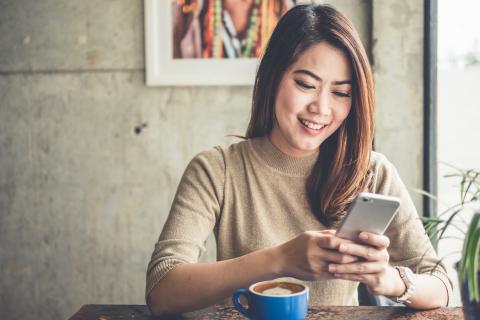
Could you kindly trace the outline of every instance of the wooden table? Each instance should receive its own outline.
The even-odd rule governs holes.
[[[426,320],[430,319],[437,320],[463,319],[462,307],[448,308],[440,308],[427,311],[418,311],[403,307],[380,307],[360,306],[358,307],[310,307],[308,314],[307,319],[320,319],[327,320],[331,319],[346,320],[380,320],[387,319],[404,320],[409,319]],[[147,306],[143,305],[83,305],[81,309],[72,316],[69,320],[113,320],[170,319],[247,319],[238,312],[234,308],[229,306],[219,305],[199,311],[182,315],[157,317],[157,318],[151,316]]]

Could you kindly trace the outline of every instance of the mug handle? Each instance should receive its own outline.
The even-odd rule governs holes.
[[[250,294],[248,290],[249,289],[239,289],[233,294],[232,299],[232,301],[236,309],[241,313],[251,319],[255,319],[250,309]],[[248,308],[245,308],[239,301],[240,296],[244,296],[247,298],[248,304]]]

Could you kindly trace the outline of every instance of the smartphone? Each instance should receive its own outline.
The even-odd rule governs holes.
[[[363,192],[364,193],[359,193],[357,197],[349,208],[345,217],[341,223],[336,233],[338,237],[351,240],[357,242],[362,242],[358,237],[360,232],[364,231],[377,234],[383,234],[395,215],[400,204],[399,198],[395,197]]]

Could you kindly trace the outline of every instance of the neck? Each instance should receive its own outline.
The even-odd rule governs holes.
[[[318,154],[319,148],[311,150],[304,150],[292,147],[289,144],[278,130],[278,129],[275,125],[268,137],[273,146],[274,146],[283,153],[289,156],[300,158],[302,157],[306,157],[310,156],[314,154]]]

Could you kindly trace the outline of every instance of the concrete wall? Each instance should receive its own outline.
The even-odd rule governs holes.
[[[373,18],[372,39],[372,52],[377,93],[377,113],[376,148],[387,156],[396,166],[407,187],[412,188],[423,189],[423,71],[423,1],[413,0],[401,1],[387,0],[373,0],[372,5]],[[417,193],[411,192],[418,210],[421,211],[422,206],[421,196]]]
[[[119,0],[99,1],[19,0],[0,0],[0,319],[56,319],[67,318],[86,303],[143,304],[146,264],[166,217],[180,177],[188,161],[199,151],[233,141],[225,135],[244,133],[250,110],[251,87],[145,87],[144,80],[143,0]],[[370,47],[372,6],[370,1],[331,1],[353,20],[366,44]],[[379,150],[406,150],[389,156],[397,165],[412,160],[408,154],[421,152],[421,145],[404,145],[390,133],[387,140],[377,136]],[[392,54],[382,50],[379,41],[374,49],[375,61],[381,68],[377,75],[388,79],[392,71],[401,82],[408,77],[397,64],[388,68],[383,56]],[[379,86],[383,112],[398,112],[397,97],[382,92],[392,88]],[[407,106],[415,109],[422,94],[412,86],[407,86]],[[398,34],[392,26],[374,36],[379,39]],[[377,31],[390,25],[390,21],[377,16],[378,22],[373,24]],[[396,127],[384,122],[378,124],[379,133],[392,132]],[[417,42],[404,41],[405,50],[418,54]],[[416,28],[401,31],[405,38],[422,36]],[[214,259],[214,244],[210,238],[205,261]],[[412,10],[374,2],[374,7],[383,6],[385,10]],[[399,168],[406,181],[416,181],[410,171]],[[402,119],[416,122],[419,113],[402,114]],[[408,4],[418,10],[419,4],[411,0]],[[406,168],[415,168],[417,158]],[[420,68],[419,64],[408,64],[412,68]]]

